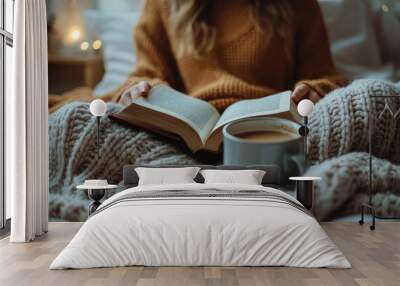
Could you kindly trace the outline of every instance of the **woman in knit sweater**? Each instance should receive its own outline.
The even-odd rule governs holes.
[[[318,194],[315,212],[319,218],[327,219],[340,214],[348,214],[358,212],[360,205],[368,200],[366,194],[368,179],[368,130],[372,129],[376,170],[373,175],[376,180],[376,186],[385,186],[376,191],[400,190],[400,166],[380,158],[400,164],[400,117],[396,120],[386,117],[376,117],[383,111],[387,99],[381,98],[370,102],[368,96],[372,94],[400,96],[400,86],[377,80],[359,80],[345,88],[336,89],[346,82],[336,73],[329,50],[329,43],[317,0],[146,0],[142,16],[135,30],[137,68],[120,89],[102,98],[128,104],[139,95],[145,96],[154,85],[161,84],[168,85],[191,96],[208,101],[221,111],[231,104],[242,99],[263,97],[287,89],[293,90],[293,100],[298,103],[302,98],[309,98],[315,102],[323,98],[310,116],[309,159],[317,164],[308,174],[323,177],[318,186]],[[121,167],[127,164],[188,164],[196,162],[177,147],[140,129],[128,128],[115,124],[107,118],[103,118],[102,149],[102,157],[98,157],[93,147],[94,123],[87,104],[76,103],[63,105],[74,100],[92,100],[91,92],[86,96],[80,91],[69,96],[53,97],[50,101],[51,111],[63,107],[49,116],[50,182],[50,200],[51,216],[72,220],[83,220],[86,216],[86,202],[74,192],[72,186],[86,178],[109,178],[116,182],[121,180]],[[379,214],[400,215],[400,193],[389,194],[377,193],[374,199]],[[390,104],[393,110],[400,110],[400,100],[391,100]],[[122,106],[110,104],[109,109],[114,112]],[[369,116],[373,116],[375,124],[368,127]]]
[[[145,96],[152,87],[158,84],[165,84],[189,95],[209,102],[222,111],[231,104],[242,99],[257,98],[266,96],[289,89],[294,90],[292,95],[295,102],[307,97],[315,102],[326,94],[344,83],[343,78],[336,73],[330,52],[327,34],[319,6],[316,0],[271,0],[267,1],[257,0],[147,0],[141,17],[135,29],[135,38],[137,57],[137,68],[116,94],[120,103],[128,104],[139,95]]]
[[[233,103],[242,99],[258,98],[289,89],[293,90],[292,97],[296,103],[306,97],[316,102],[330,93],[317,107],[310,117],[309,160],[318,164],[308,172],[324,179],[317,186],[318,193],[315,212],[319,218],[327,219],[338,214],[357,213],[361,205],[367,201],[368,177],[367,132],[370,128],[375,146],[374,176],[376,184],[385,187],[376,190],[374,201],[378,214],[400,215],[400,166],[391,163],[400,163],[400,117],[396,120],[386,116],[378,117],[387,103],[396,111],[400,109],[400,100],[368,99],[369,94],[388,95],[400,95],[400,86],[381,81],[367,80],[357,81],[345,88],[337,89],[345,84],[344,79],[336,73],[330,52],[327,34],[317,0],[147,0],[140,20],[135,30],[135,36],[138,64],[136,69],[117,94],[121,103],[128,104],[139,95],[145,96],[154,85],[165,84],[189,95],[208,101],[221,111]],[[367,126],[369,116],[374,117],[374,126]],[[381,193],[388,190],[395,192],[389,195]]]

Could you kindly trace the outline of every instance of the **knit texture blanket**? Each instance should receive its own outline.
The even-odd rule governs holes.
[[[138,129],[129,128],[111,121],[106,115],[101,118],[100,157],[97,156],[96,140],[97,136],[96,120],[89,111],[89,104],[76,102],[65,106],[49,116],[49,190],[50,218],[72,221],[84,221],[87,217],[87,208],[90,202],[85,192],[75,189],[86,179],[103,178],[112,183],[119,183],[122,179],[122,169],[125,164],[144,164],[159,165],[173,164],[178,165],[193,164],[198,163],[184,153],[177,147],[159,137]],[[115,104],[108,104],[108,112],[113,113],[118,111],[122,106]]]
[[[393,162],[400,163],[400,84],[394,84],[379,80],[357,80],[348,86],[333,91],[316,105],[314,110],[309,119],[309,124],[310,132],[308,137],[309,143],[308,155],[310,160],[316,162],[321,162],[329,158],[340,156],[351,152],[360,151],[364,152],[368,151],[368,130],[371,129],[372,137],[373,154],[380,158],[385,158],[389,159]],[[381,98],[374,98],[370,99],[369,95],[382,96]],[[388,96],[397,96],[393,99],[384,98]],[[371,126],[367,123],[371,120]]]
[[[340,215],[359,213],[361,205],[368,202],[369,168],[369,128],[371,132],[373,161],[372,166],[372,179],[373,203],[379,215],[400,216],[400,84],[394,84],[379,80],[358,80],[344,88],[338,89],[332,92],[318,103],[309,120],[310,132],[308,139],[308,148],[309,160],[317,164],[308,170],[307,175],[319,176],[323,179],[316,184],[316,192],[315,211],[317,218],[325,220]],[[379,98],[370,98],[369,95],[383,96]],[[393,99],[385,98],[387,96],[397,96]]]
[[[368,122],[371,115],[374,162],[373,177],[374,203],[379,214],[400,215],[400,129],[400,111],[396,119],[391,115],[400,109],[400,99],[389,100],[384,98],[369,100],[371,94],[384,96],[393,95],[400,96],[400,86],[377,80],[358,80],[346,87],[334,91],[319,102],[309,119],[310,132],[309,137],[309,158],[315,165],[309,169],[308,174],[323,177],[316,185],[315,213],[319,219],[327,219],[341,215],[358,213],[361,204],[367,201],[368,167]],[[172,143],[142,130],[126,127],[111,121],[105,115],[101,121],[100,159],[96,155],[96,121],[89,111],[89,105],[85,103],[72,103],[65,106],[49,116],[50,217],[73,221],[81,221],[86,219],[89,200],[84,192],[76,190],[75,186],[90,178],[106,178],[110,182],[117,183],[122,180],[122,167],[127,164],[193,164],[197,162]],[[114,104],[108,104],[108,112],[115,112],[122,107]]]

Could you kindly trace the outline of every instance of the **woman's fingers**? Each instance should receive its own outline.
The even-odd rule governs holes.
[[[305,99],[309,99],[315,103],[317,103],[321,98],[317,92],[316,92],[308,86],[304,84],[299,84],[295,89],[292,94],[292,98],[295,103],[298,104],[301,100]]]
[[[132,103],[131,94],[131,93],[129,89],[125,91],[120,98],[118,102],[120,104],[124,105],[128,105]]]
[[[127,105],[131,104],[134,100],[141,96],[146,97],[151,88],[150,84],[146,81],[142,81],[132,86],[125,91],[121,97],[119,101],[120,104]]]
[[[137,84],[133,86],[130,90],[131,96],[131,101],[132,101],[141,96],[145,98],[150,90],[150,86],[148,82],[146,81],[142,81]]]
[[[150,90],[150,84],[146,81],[143,81],[139,82],[137,86],[137,90],[141,97],[142,96],[146,96]]]
[[[302,100],[303,99],[307,98],[309,91],[310,93],[310,89],[307,85],[303,84],[301,84],[297,86],[296,87],[292,94],[292,99],[296,104]]]
[[[313,103],[317,103],[321,98],[318,93],[314,92],[316,91],[311,91],[308,96],[308,100],[309,98]]]

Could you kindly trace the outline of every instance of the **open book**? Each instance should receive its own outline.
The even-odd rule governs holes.
[[[299,121],[300,119],[295,106],[291,99],[291,91],[284,92],[257,99],[244,100],[231,105],[220,115],[218,111],[210,104],[205,101],[188,96],[164,85],[158,85],[152,89],[146,98],[139,97],[131,104],[123,109],[118,113],[110,115],[110,118],[136,126],[173,138],[181,138],[193,153],[195,153],[200,150],[205,150],[213,152],[218,152],[222,142],[222,129],[226,124],[243,119],[271,115],[278,117]]]

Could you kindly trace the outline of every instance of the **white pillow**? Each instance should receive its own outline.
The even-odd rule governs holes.
[[[258,185],[262,185],[262,180],[266,172],[261,170],[221,170],[207,169],[200,172],[204,178],[206,184],[211,183],[230,183],[239,184]]]
[[[199,167],[193,167],[171,168],[154,168],[142,167],[138,167],[134,169],[137,172],[139,179],[138,185],[141,186],[155,185],[176,184],[195,183],[194,179],[198,173],[200,169]]]
[[[127,79],[129,74],[133,71],[136,63],[136,54],[133,39],[133,33],[134,27],[140,17],[140,12],[111,12],[90,10],[85,13],[85,16],[89,32],[94,35],[97,35],[102,42],[102,49],[103,59],[105,66],[105,73],[101,81],[95,88],[94,93],[97,97],[103,95],[116,89]]]

